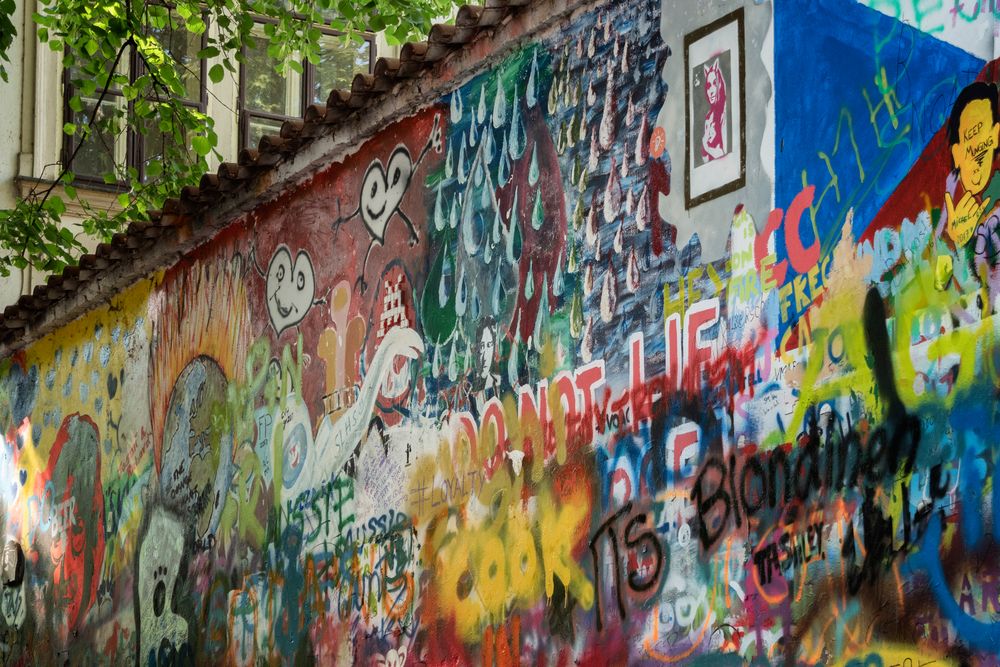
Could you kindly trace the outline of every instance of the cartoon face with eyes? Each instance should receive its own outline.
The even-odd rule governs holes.
[[[413,247],[420,241],[416,227],[401,206],[403,198],[420,164],[431,148],[440,154],[443,150],[443,133],[440,114],[436,114],[428,140],[414,161],[405,144],[398,144],[390,155],[386,165],[378,158],[369,163],[362,180],[357,208],[345,216],[341,214],[338,200],[338,217],[331,225],[335,233],[343,224],[357,216],[369,233],[370,241],[363,260],[361,274],[356,281],[363,293],[367,288],[365,276],[369,259],[375,246],[384,245],[387,226],[393,217],[398,217],[404,224],[409,234],[408,246]]]
[[[276,332],[280,335],[284,330],[301,322],[315,301],[315,276],[310,257],[303,249],[298,252],[293,263],[291,253],[287,246],[281,244],[273,254],[266,273],[266,299],[269,316]]]
[[[398,146],[390,156],[387,168],[383,167],[381,160],[376,159],[369,166],[364,177],[361,190],[360,213],[362,220],[374,238],[383,243],[386,228],[390,218],[396,212],[409,185],[413,171],[413,166],[408,150],[403,146]]]

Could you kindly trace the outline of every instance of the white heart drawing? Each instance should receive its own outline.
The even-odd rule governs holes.
[[[376,159],[369,166],[363,178],[360,201],[360,214],[363,222],[373,237],[384,244],[385,230],[389,220],[397,210],[410,182],[413,167],[410,155],[405,146],[401,145],[394,150],[389,159],[387,168],[383,167],[381,160]]]
[[[278,335],[288,328],[301,322],[314,302],[315,279],[313,267],[310,257],[303,249],[298,252],[293,265],[291,253],[287,246],[281,245],[275,251],[268,266],[266,282],[266,302],[272,325]]]
[[[407,653],[407,649],[404,645],[396,649],[391,649],[386,653],[385,662],[386,667],[404,667]]]

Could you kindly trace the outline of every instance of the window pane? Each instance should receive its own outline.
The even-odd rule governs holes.
[[[157,129],[156,123],[148,124],[148,132],[141,137],[142,146],[141,153],[142,180],[147,181],[149,172],[148,165],[154,162],[162,162],[166,147],[173,146],[178,143],[173,134],[164,134]],[[188,132],[184,131],[184,139],[183,143],[190,164],[195,161],[195,155],[188,142],[187,137]]]
[[[250,116],[249,123],[249,134],[247,146],[249,147],[256,148],[261,137],[266,134],[275,135],[279,134],[283,121]]]
[[[244,88],[243,92],[244,108],[275,114],[297,117],[301,115],[300,77],[297,73],[290,71],[285,76],[275,71],[276,62],[266,55],[268,42],[265,38],[255,35],[256,49],[248,50],[244,70]]]
[[[125,137],[118,129],[121,121],[115,117],[116,106],[121,103],[120,98],[112,96],[103,101],[96,117],[92,132],[75,156],[71,168],[79,176],[100,179],[105,173],[113,171],[116,163],[121,165],[124,161],[125,149]],[[86,126],[97,102],[97,98],[83,98],[83,111],[72,114],[72,121],[81,129]]]
[[[315,74],[311,93],[312,103],[325,104],[331,90],[338,88],[349,88],[355,73],[368,73],[371,56],[371,45],[369,41],[360,42],[352,40],[346,43],[342,37],[324,34],[320,41],[321,50],[319,63],[315,64]]]
[[[185,99],[195,102],[199,102],[201,97],[201,65],[196,56],[201,47],[203,37],[185,29],[184,24],[177,16],[172,14],[169,25],[161,29],[152,29],[150,33],[159,40],[167,55],[174,59],[178,66],[179,73],[186,90]]]
[[[104,89],[110,81],[109,77],[111,66],[114,62],[114,58],[104,59],[103,64],[99,69],[100,74],[95,77],[89,74],[83,73],[79,67],[75,66],[69,69],[70,80],[82,80],[93,79],[98,91]],[[126,49],[119,62],[116,73],[126,77],[128,76],[130,49]],[[119,87],[116,83],[111,82],[109,89],[117,91]]]

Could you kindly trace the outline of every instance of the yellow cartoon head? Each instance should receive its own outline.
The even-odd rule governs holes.
[[[1000,141],[1000,125],[997,121],[997,90],[992,84],[976,82],[963,90],[955,103],[949,124],[949,140],[954,165],[958,170],[962,184],[966,192],[976,195],[986,189],[992,174],[994,156]]]

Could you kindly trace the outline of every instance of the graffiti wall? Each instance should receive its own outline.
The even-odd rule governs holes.
[[[23,577],[15,577],[17,550],[4,552],[0,598],[0,658],[13,664],[349,664],[381,665],[830,664],[868,665],[995,664],[1000,645],[1000,324],[1000,119],[990,3],[911,22],[912,9],[841,1],[692,3],[616,0],[583,8],[568,22],[515,43],[487,71],[455,81],[446,94],[237,221],[178,262],[6,359],[0,368],[0,526],[23,555]],[[955,33],[989,40],[962,45]]]

